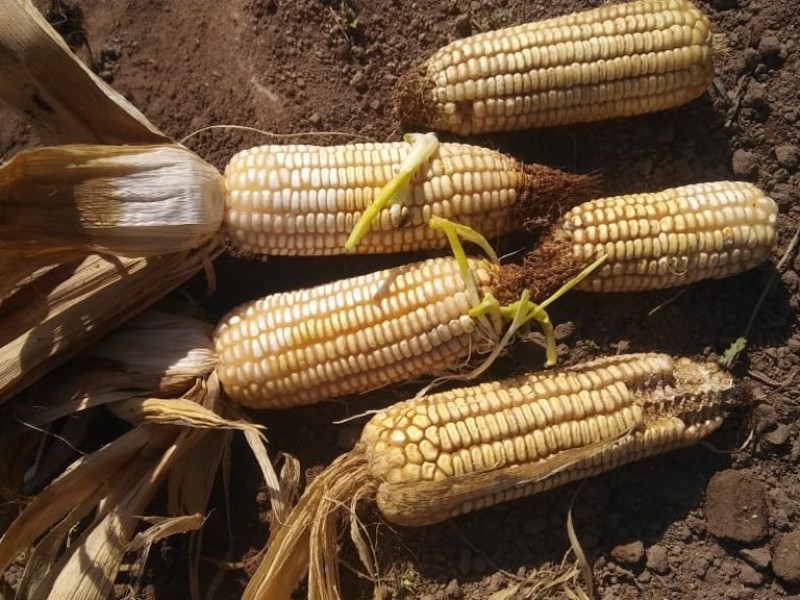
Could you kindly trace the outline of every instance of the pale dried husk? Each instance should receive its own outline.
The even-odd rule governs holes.
[[[274,499],[275,518],[285,518],[287,494],[279,480],[267,458],[261,429],[243,419],[237,412],[229,416],[213,369],[217,361],[211,351],[211,326],[193,318],[152,311],[139,316],[64,367],[44,378],[36,388],[17,398],[12,420],[44,427],[62,414],[104,405],[133,424],[133,429],[94,453],[82,457],[32,499],[0,540],[0,573],[25,552],[25,569],[16,591],[16,598],[53,598],[99,600],[108,597],[127,555],[132,562],[126,570],[139,573],[153,543],[164,536],[197,531],[203,522],[212,488],[229,451],[232,433],[239,430],[246,435],[267,478],[267,487]],[[153,519],[145,516],[152,497],[163,487],[167,492],[167,517],[156,519],[157,525],[141,531]],[[199,543],[192,549],[193,574],[198,577]],[[168,393],[182,390],[180,397],[166,397]],[[195,580],[190,588],[200,589]]]
[[[0,403],[32,383],[48,371],[99,339],[106,332],[122,323],[182,283],[222,251],[221,239],[215,237],[199,249],[179,253],[145,258],[129,258],[94,254],[59,265],[42,268],[19,283],[0,303]]]
[[[0,403],[158,299],[208,265],[223,250],[217,230],[221,213],[219,172],[167,138],[130,103],[91,73],[71,52],[29,0],[0,0],[0,100],[20,111],[32,122],[43,141],[91,146],[37,149],[19,156],[2,169],[6,180],[0,195],[12,203],[0,211],[5,229],[0,250]],[[89,254],[88,249],[114,250],[108,254]],[[157,212],[133,210],[146,205]],[[54,170],[45,178],[45,164]]]
[[[21,152],[0,167],[0,249],[68,248],[130,256],[148,256],[178,252],[198,247],[220,230],[224,205],[224,178],[216,169],[185,148],[176,144],[141,146],[71,145],[31,149]]]

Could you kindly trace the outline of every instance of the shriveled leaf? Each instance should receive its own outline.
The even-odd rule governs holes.
[[[192,514],[174,517],[146,517],[141,520],[152,524],[149,528],[136,534],[130,543],[128,549],[130,551],[138,551],[158,541],[174,535],[198,530],[202,527],[205,521],[205,516],[201,514]]]
[[[78,60],[29,0],[0,0],[0,99],[21,112],[33,122],[43,140],[62,143],[144,144],[167,142],[167,138],[121,95],[107,85]]]
[[[171,253],[198,247],[220,231],[224,206],[224,179],[215,168],[178,144],[140,146],[72,145],[30,149],[20,153],[0,167],[0,246],[11,250],[65,247],[137,257]]]
[[[227,419],[199,405],[193,401],[185,398],[172,399],[152,398],[134,398],[108,406],[118,417],[133,423],[141,422],[165,425],[177,425],[185,427],[225,429],[233,429],[257,433],[260,426],[244,421],[235,421]]]
[[[518,597],[518,595],[521,585],[516,583],[502,590],[493,593],[487,600],[511,600]]]

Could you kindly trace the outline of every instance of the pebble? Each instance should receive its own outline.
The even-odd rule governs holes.
[[[782,45],[776,36],[772,35],[767,35],[762,37],[757,48],[762,59],[780,55],[782,51]]]
[[[742,105],[746,107],[758,109],[766,107],[768,103],[767,91],[765,86],[756,82],[751,82],[748,87],[745,95],[742,101]]]
[[[789,144],[786,144],[775,147],[774,152],[777,161],[780,165],[788,170],[795,170],[800,162],[800,148],[794,145]]]
[[[778,540],[773,552],[772,566],[774,574],[787,583],[792,584],[800,584],[800,530],[779,536]]]
[[[775,429],[767,433],[763,437],[764,441],[770,445],[776,448],[782,447],[788,442],[791,431],[787,425],[783,424],[778,424]]]
[[[750,565],[746,563],[741,563],[739,573],[739,580],[745,585],[751,587],[758,587],[764,582],[764,576]]]
[[[770,550],[766,547],[760,547],[762,548],[748,549],[744,549],[739,552],[740,556],[748,563],[755,568],[763,570],[770,566],[771,559]]]
[[[308,120],[309,122],[312,126],[317,127],[320,125],[322,121],[321,116],[317,113],[313,113],[309,116]]]
[[[627,566],[635,565],[641,562],[645,555],[645,551],[644,544],[640,541],[634,541],[629,543],[616,546],[610,552],[615,561],[622,565]]]
[[[662,546],[658,545],[654,545],[647,549],[646,554],[647,558],[646,565],[648,569],[660,575],[663,575],[669,572],[670,567],[668,562],[666,549]]]
[[[365,93],[368,88],[367,80],[366,76],[363,71],[359,70],[354,74],[349,83],[357,91],[361,93]]]
[[[752,422],[755,424],[754,429],[756,434],[760,435],[776,426],[778,417],[776,409],[771,404],[761,403],[756,406],[752,414]]]
[[[744,470],[725,470],[714,475],[708,485],[704,509],[707,523],[707,529],[714,537],[748,543],[758,542],[767,535],[768,513],[764,487],[751,472]]]
[[[749,177],[755,175],[758,169],[758,158],[754,153],[740,149],[735,151],[732,156],[732,167],[734,174],[738,177]]]

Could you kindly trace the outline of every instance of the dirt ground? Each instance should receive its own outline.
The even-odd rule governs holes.
[[[749,403],[704,445],[639,463],[564,489],[488,509],[436,526],[417,529],[378,527],[378,551],[390,598],[481,599],[506,589],[510,598],[526,598],[534,572],[559,562],[568,547],[565,520],[572,499],[577,534],[592,561],[598,599],[753,599],[800,598],[800,354],[800,331],[797,318],[800,258],[792,257],[778,277],[752,330],[747,354],[734,370],[741,388],[749,390]],[[405,0],[37,0],[84,60],[176,140],[208,125],[245,125],[280,134],[305,134],[300,138],[279,138],[237,130],[212,130],[193,137],[185,144],[222,169],[233,152],[256,144],[294,140],[331,144],[347,139],[312,134],[333,131],[384,141],[398,139],[401,132],[392,114],[391,89],[399,74],[448,41],[480,31],[599,5],[599,0],[438,0],[429,2]],[[800,15],[799,0],[702,0],[698,2],[727,39],[727,50],[716,59],[717,83],[708,95],[679,110],[620,121],[470,139],[527,160],[603,175],[605,194],[642,191],[719,178],[746,179],[770,193],[780,205],[780,238],[774,266],[800,221],[798,208]],[[734,279],[698,284],[684,291],[622,296],[571,295],[552,310],[564,363],[604,354],[651,350],[714,358],[742,333],[756,301],[775,270],[767,265]],[[332,425],[333,421],[403,397],[418,388],[411,386],[286,413],[257,415],[267,427],[272,449],[296,454],[306,469],[318,469],[353,444],[358,425]],[[214,315],[255,296],[363,272],[403,259],[346,258],[273,260],[252,262],[223,258],[216,264],[220,292],[205,305]],[[267,506],[255,466],[242,447],[237,449],[234,473],[232,559],[248,566],[228,576],[217,597],[234,598],[241,594],[251,558],[265,540]],[[142,594],[153,599],[188,598],[183,541],[176,538],[152,555]],[[24,123],[4,111],[0,120],[0,157],[37,142]],[[222,500],[217,498],[204,541],[208,561],[221,560],[229,547]],[[533,341],[521,345],[494,369],[495,376],[541,363],[541,350]],[[353,576],[345,576],[345,598],[369,598],[368,586]],[[514,251],[522,241],[501,242],[500,252]]]

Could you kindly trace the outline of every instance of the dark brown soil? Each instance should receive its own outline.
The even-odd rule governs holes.
[[[417,529],[379,527],[378,550],[390,598],[487,599],[495,592],[520,583],[516,597],[524,598],[531,573],[560,560],[568,546],[564,519],[573,496],[576,531],[592,562],[599,599],[752,599],[800,598],[800,409],[800,331],[797,320],[800,258],[791,257],[768,297],[751,333],[747,351],[735,370],[741,388],[751,390],[748,408],[733,416],[708,444],[630,466],[575,486],[489,509],[436,526]],[[205,125],[244,125],[283,134],[305,133],[304,142],[335,143],[343,139],[310,134],[319,131],[338,131],[379,140],[397,139],[401,130],[392,114],[392,89],[399,76],[445,42],[469,33],[599,5],[602,0],[483,0],[227,0],[62,0],[38,0],[84,59],[168,134],[180,139]],[[798,223],[800,43],[799,0],[699,0],[718,31],[726,33],[729,50],[717,58],[718,81],[708,95],[679,110],[614,122],[475,138],[470,141],[502,149],[523,160],[604,176],[603,193],[642,191],[719,178],[752,180],[774,197],[781,207],[779,257]],[[684,291],[618,296],[572,294],[552,310],[564,362],[610,353],[651,350],[715,358],[739,335],[774,269],[767,265],[739,277],[695,285]],[[352,444],[359,426],[331,423],[375,405],[401,399],[417,387],[409,387],[285,413],[258,415],[267,426],[272,450],[295,453],[307,469],[317,469]],[[217,263],[219,291],[206,305],[215,315],[266,292],[307,285],[405,260],[344,257],[250,262],[225,258]],[[232,561],[251,558],[267,537],[265,496],[255,468],[243,447],[237,447],[231,508],[233,527]],[[143,592],[147,598],[188,598],[184,541],[175,538],[153,553]],[[290,140],[236,130],[212,130],[193,137],[186,144],[222,169],[233,152],[251,145]],[[211,562],[223,558],[228,547],[223,502],[217,497],[205,534],[205,555]],[[24,123],[4,111],[0,120],[0,157],[37,142]],[[543,353],[533,339],[495,367],[494,376],[541,365]],[[764,500],[748,504],[747,520],[724,512],[715,523],[710,514],[743,493],[743,487]],[[246,579],[245,571],[233,571],[215,597],[238,598]],[[367,585],[346,576],[346,598],[369,598]],[[755,536],[739,530],[752,519],[764,524],[766,530]],[[512,239],[500,243],[500,254],[517,251],[526,240]]]

